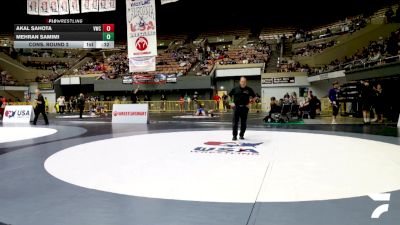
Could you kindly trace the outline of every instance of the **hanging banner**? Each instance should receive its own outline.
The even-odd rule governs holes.
[[[39,15],[46,16],[50,15],[49,2],[48,0],[39,0]]]
[[[155,0],[126,0],[127,16],[127,32],[128,54],[130,64],[130,72],[142,72],[155,71],[155,57],[157,54],[156,20]],[[146,58],[139,59],[139,58],[144,57]]]
[[[161,0],[161,3],[162,5],[165,4],[176,2],[179,0]]]
[[[115,11],[116,9],[116,0],[106,0],[106,5],[107,11]]]
[[[99,8],[98,9],[99,5],[99,4],[98,0],[82,0],[82,13],[94,12],[98,12]]]
[[[116,9],[116,1],[114,0],[100,0],[99,5],[99,12],[111,11],[115,11]]]
[[[69,4],[68,0],[59,0],[59,15],[65,15],[69,14]]]
[[[107,0],[100,0],[99,5],[99,12],[103,12],[108,11],[107,8]]]
[[[49,15],[59,15],[59,9],[58,0],[50,0],[49,3],[50,6]]]
[[[27,15],[40,15],[44,16],[59,15],[77,14],[81,13],[81,7],[82,9],[82,13],[95,12],[99,12],[116,11],[116,0],[27,0]]]
[[[69,0],[69,6],[70,14],[78,14],[80,13],[80,9],[79,0]]]
[[[129,58],[129,71],[132,72],[146,72],[155,71],[156,69],[156,58],[155,56],[152,56],[148,57],[137,57]]]
[[[39,13],[39,7],[38,0],[27,0],[27,14],[30,15],[38,15]]]

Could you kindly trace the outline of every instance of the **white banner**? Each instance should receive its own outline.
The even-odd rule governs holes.
[[[50,11],[49,2],[48,0],[39,0],[39,15],[46,16],[50,15]]]
[[[176,2],[179,0],[161,0],[161,3],[162,5],[165,4]]]
[[[99,12],[111,11],[115,11],[116,9],[116,0],[100,0],[99,3]]]
[[[98,12],[99,10],[99,1],[97,0],[82,0],[82,5],[81,3],[82,9],[82,13],[94,12]]]
[[[39,13],[39,5],[38,0],[27,0],[27,14],[30,15],[38,15]]]
[[[107,7],[108,11],[115,11],[116,9],[116,0],[106,0],[107,4]]]
[[[113,106],[112,119],[112,123],[127,123],[144,124],[148,123],[148,104],[114,104]]]
[[[69,0],[69,6],[70,14],[78,14],[80,13],[80,9],[79,0]]]
[[[4,110],[3,123],[24,123],[29,124],[32,119],[33,121],[34,115],[33,108],[31,105],[21,106],[7,105]]]
[[[155,0],[126,0],[127,16],[127,30],[128,52],[128,58],[138,57],[153,56],[157,56],[157,48],[156,25],[156,19]]]
[[[69,14],[69,4],[68,0],[59,0],[59,15],[64,15]]]
[[[156,58],[155,56],[152,56],[148,57],[137,57],[129,58],[129,71],[132,72],[146,72],[155,71],[156,69]]]
[[[49,15],[59,15],[59,9],[58,0],[49,0],[49,4],[50,8],[49,11]]]

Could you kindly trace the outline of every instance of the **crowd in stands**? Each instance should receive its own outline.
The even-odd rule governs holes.
[[[325,49],[336,45],[338,41],[332,40],[331,41],[323,42],[315,44],[307,44],[307,46],[306,47],[295,50],[294,54],[300,56],[310,56],[315,54],[320,53],[325,50]]]
[[[205,58],[201,64],[201,71],[199,71],[197,75],[202,75],[204,74],[209,75],[213,68],[216,63],[220,65],[242,64],[261,63],[266,63],[269,59],[272,51],[269,45],[264,42],[254,44],[250,44],[238,47],[232,48],[215,49],[213,50],[208,47],[205,51]]]
[[[126,52],[118,52],[120,53],[115,53],[107,57],[95,58],[95,57],[80,68],[73,71],[73,73],[77,75],[94,74],[101,74],[98,79],[115,79],[121,75],[125,75],[129,73],[129,64]],[[167,51],[158,55],[156,59],[156,72],[151,72],[145,73],[146,75],[167,74],[186,75],[188,71],[189,71],[193,64],[197,62],[197,57],[194,52],[188,51],[179,50],[167,52]]]
[[[278,72],[308,72],[310,71],[310,67],[307,65],[302,65],[298,62],[292,59],[289,59],[283,58],[278,61],[278,65],[277,67]]]
[[[35,78],[35,82],[42,83],[49,83],[54,82],[58,77],[59,79],[60,75],[56,73],[50,73],[52,74],[44,75],[40,75]]]
[[[4,86],[13,86],[17,85],[17,80],[10,74],[6,71],[1,71],[0,69],[0,77],[1,85]]]
[[[36,61],[33,59],[32,59],[25,62],[22,64],[28,67],[37,69],[42,70],[54,70],[52,71],[61,70],[65,70],[70,68],[71,66],[69,63],[53,59],[49,61]]]
[[[23,65],[36,69],[43,70],[54,70],[52,71],[61,70],[65,70],[70,68],[73,61],[72,59],[76,59],[80,56],[76,52],[68,51],[63,51],[47,50],[43,51],[37,50],[22,50],[22,49],[18,52],[19,60]]]
[[[400,28],[396,31],[391,33],[391,34],[386,40],[382,37],[375,41],[371,41],[368,46],[358,50],[354,55],[350,57],[346,57],[342,60],[333,60],[330,64],[323,67],[318,68],[314,68],[310,73],[318,74],[335,70],[340,69],[350,69],[354,67],[367,65],[369,66],[380,65],[398,60],[399,59],[389,58],[392,56],[396,56],[400,54]]]
[[[324,31],[317,30],[311,31],[306,31],[302,29],[299,29],[294,32],[292,41],[295,42],[306,42],[314,40],[319,39],[330,37],[337,35],[341,35],[347,33],[352,33],[363,28],[367,25],[367,23],[366,19],[361,16],[351,19],[347,19],[343,22],[340,22],[331,26],[324,28]]]
[[[307,72],[310,74],[319,74],[334,71],[340,69],[349,69],[360,66],[371,66],[380,65],[398,60],[398,57],[392,58],[390,56],[396,56],[400,55],[400,29],[398,29],[385,39],[382,37],[375,41],[371,41],[368,46],[358,50],[355,54],[350,57],[346,57],[342,60],[335,59],[329,64],[322,67],[311,68],[307,65],[302,65],[298,62],[292,59],[281,59],[278,63],[278,72]]]
[[[45,58],[76,58],[80,56],[76,53],[78,52],[68,51],[63,51],[57,52],[50,50],[41,51],[39,50],[31,50],[33,51],[27,50],[23,50],[21,49],[18,53],[19,56],[31,57],[36,58],[40,57]]]

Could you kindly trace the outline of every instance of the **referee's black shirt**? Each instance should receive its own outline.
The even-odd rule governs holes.
[[[248,105],[250,101],[250,97],[254,98],[255,96],[253,89],[247,86],[244,88],[242,88],[239,86],[234,88],[230,91],[229,96],[234,99],[233,100],[236,106],[244,106]]]

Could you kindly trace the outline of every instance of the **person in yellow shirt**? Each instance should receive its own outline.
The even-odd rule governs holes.
[[[49,103],[47,97],[44,98],[45,104],[45,110],[47,114],[49,111]]]

